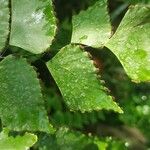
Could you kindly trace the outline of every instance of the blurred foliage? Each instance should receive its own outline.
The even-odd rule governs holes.
[[[103,150],[107,149],[108,150],[127,150],[128,144],[119,140],[112,139],[111,137],[104,138],[100,138],[94,137],[90,135],[86,135],[81,133],[82,132],[74,131],[69,131],[67,128],[63,127],[57,131],[55,135],[51,135],[45,134],[40,133],[38,137],[39,139],[39,141],[35,144],[34,149],[40,148],[38,149],[41,150],[47,150],[51,149],[60,150],[72,150],[76,149],[81,150],[99,150],[97,149]]]

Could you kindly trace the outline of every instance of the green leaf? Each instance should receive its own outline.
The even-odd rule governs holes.
[[[72,22],[73,24],[73,30],[71,43],[79,43],[90,46],[97,47],[102,47],[107,41],[111,35],[111,25],[110,25],[108,13],[107,8],[107,0],[98,0],[94,5],[90,7],[86,10],[82,11],[77,15],[73,16]]]
[[[107,143],[100,141],[98,138],[90,136],[85,136],[87,135],[82,134],[79,132],[75,132],[71,131],[67,128],[63,128],[65,127],[61,128],[57,131],[56,135],[57,143],[61,149],[62,150],[84,150],[88,149],[93,150],[106,150],[107,146]]]
[[[61,150],[61,149],[57,143],[56,136],[55,134],[47,134],[43,133],[45,134],[40,134],[38,137],[38,142],[34,145],[34,149],[37,150],[37,149],[40,150]]]
[[[37,77],[36,73],[32,67],[27,63],[25,59],[21,58],[16,58],[12,56],[7,56],[4,60],[0,62],[0,116],[2,120],[3,125],[7,126],[7,128],[17,131],[24,130],[32,131],[36,131],[40,130],[41,131],[49,132],[53,130],[49,123],[44,106],[44,102],[42,96],[40,87],[39,82],[37,79]]]
[[[4,129],[0,134],[0,149],[3,150],[26,150],[28,149],[35,144],[37,140],[37,136],[33,134],[27,133],[26,133],[22,136],[18,136],[14,137],[12,136],[8,136],[9,133],[7,129]]]
[[[122,64],[129,77],[134,81],[138,82],[143,81],[150,81],[150,49],[149,45],[150,41],[150,8],[145,6],[140,6],[136,5],[129,8],[129,9],[122,21],[118,29],[114,35],[106,45],[118,58]]]
[[[44,52],[51,44],[55,34],[56,28],[56,21],[52,4],[52,0],[31,0],[33,1],[25,0],[18,1],[14,0],[11,0],[12,4],[12,23],[11,27],[10,44],[11,45],[20,47],[26,50],[35,54],[38,54]]]
[[[0,0],[0,52],[5,46],[7,41],[9,30],[9,11],[8,2],[10,1],[6,0]]]
[[[98,110],[103,109],[103,108],[108,110],[110,109],[121,113],[122,111],[118,105],[114,102],[113,103],[112,97],[107,95],[105,91],[105,89],[102,84],[98,79],[98,77],[96,73],[97,69],[94,67],[93,62],[94,61],[90,60],[87,53],[82,51],[82,49],[78,46],[73,45],[69,45],[61,49],[55,56],[52,60],[47,63],[48,69],[49,69],[57,84],[63,96],[65,101],[72,111],[73,110],[79,110],[83,112],[86,111]]]

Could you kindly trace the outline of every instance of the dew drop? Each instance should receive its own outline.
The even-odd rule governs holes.
[[[127,142],[125,142],[125,146],[128,147],[129,147],[129,143]]]
[[[144,101],[147,100],[147,96],[144,95],[140,98]]]

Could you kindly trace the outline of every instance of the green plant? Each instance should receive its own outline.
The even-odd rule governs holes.
[[[143,114],[142,107],[147,108],[146,115],[150,115],[149,108],[149,102],[138,107],[134,107],[137,99],[131,103],[120,102],[123,109],[117,104],[106,87],[104,80],[116,83],[116,88],[124,89],[132,92],[132,97],[136,97],[135,91],[132,91],[132,85],[131,81],[126,79],[122,86],[112,75],[110,79],[108,74],[101,76],[102,72],[100,65],[95,56],[102,53],[108,48],[118,58],[127,74],[132,80],[137,83],[150,81],[150,52],[149,48],[150,38],[150,8],[149,4],[139,4],[134,6],[130,6],[119,26],[113,34],[108,10],[108,4],[107,0],[94,0],[79,2],[75,1],[69,2],[62,1],[65,13],[61,13],[59,1],[52,2],[52,0],[34,0],[30,1],[26,0],[16,1],[0,0],[0,50],[1,54],[0,69],[0,105],[1,129],[3,130],[0,134],[0,149],[7,150],[24,150],[30,147],[41,150],[58,149],[64,150],[77,149],[102,149],[127,149],[129,140],[117,139],[104,136],[93,135],[87,134],[88,130],[81,133],[89,124],[96,124],[99,120],[104,123],[108,123],[106,117],[112,114],[112,118],[118,116],[117,121],[112,123],[120,125],[125,124],[135,124],[139,116]],[[129,113],[134,113],[134,108],[137,108],[136,119],[135,121],[131,119]],[[110,63],[113,67],[110,73],[119,66],[115,64],[114,67],[110,60]],[[123,98],[122,93],[117,91],[118,98]],[[65,6],[69,3],[70,9],[66,11]],[[105,64],[106,66],[109,58],[104,57]],[[137,123],[141,129],[144,125],[143,123]],[[77,8],[74,7],[75,3],[79,5]],[[116,71],[117,75],[121,72]],[[128,3],[124,6],[128,7]],[[130,103],[133,107],[129,107]],[[121,113],[125,110],[125,114]],[[149,138],[149,134],[145,135]],[[129,97],[124,98],[129,100]]]

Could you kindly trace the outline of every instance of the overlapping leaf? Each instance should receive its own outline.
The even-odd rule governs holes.
[[[106,45],[118,58],[121,62],[125,70],[131,79],[137,82],[142,81],[150,81],[150,30],[150,7],[148,7],[140,5],[140,6],[136,5],[131,7],[130,8],[126,14],[120,25],[118,29],[114,35]]]
[[[117,112],[122,112],[122,111],[118,105],[114,102],[113,103],[112,97],[107,95],[102,84],[98,79],[96,72],[96,69],[93,64],[92,60],[90,60],[87,53],[82,51],[82,49],[78,46],[73,45],[69,45],[60,50],[60,51],[52,60],[47,63],[47,65],[59,88],[63,96],[65,101],[72,111],[73,110],[79,110],[83,112],[86,111],[105,109],[109,110],[109,109],[113,110]]]
[[[17,46],[29,51],[30,52],[37,54],[44,52],[50,45],[51,44],[55,34],[56,26],[56,20],[54,14],[52,3],[52,0],[33,0],[31,1],[27,0],[15,1],[17,0],[12,0],[12,23],[11,27],[10,44],[11,45]]]
[[[6,42],[8,38],[9,28],[9,8],[8,4],[9,0],[0,0],[0,52],[5,46]]]
[[[10,55],[0,62],[0,116],[2,120],[3,125],[7,126],[10,129],[18,131],[22,130],[37,131],[44,131],[49,132],[52,128],[49,124],[49,123],[44,106],[40,89],[39,81],[37,80],[37,76],[33,68],[27,63],[25,59],[21,58],[16,58]]]
[[[26,150],[30,148],[30,147],[34,145],[37,140],[37,137],[33,134],[25,133],[25,135],[21,136],[15,136],[17,137],[9,136],[8,135],[9,133],[7,129],[4,129],[0,134],[0,149],[3,150]]]
[[[72,22],[73,24],[73,30],[71,43],[79,43],[84,44],[90,46],[96,47],[100,47],[104,45],[108,40],[111,34],[111,28],[110,24],[109,19],[107,8],[107,0],[98,0],[94,5],[90,7],[86,10],[85,11],[81,11],[78,15],[73,16]]]

